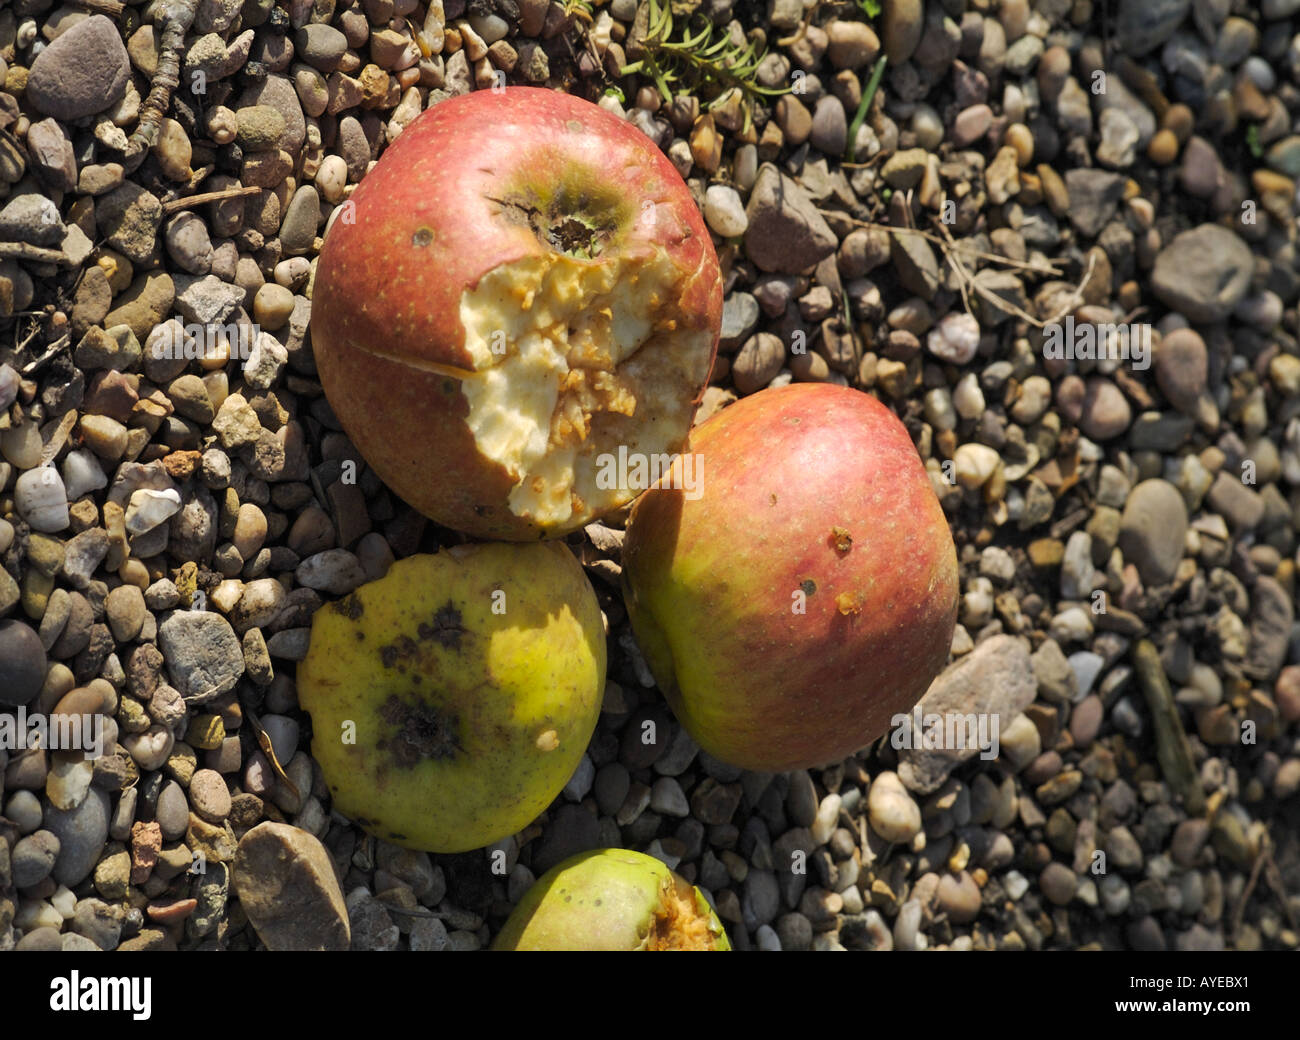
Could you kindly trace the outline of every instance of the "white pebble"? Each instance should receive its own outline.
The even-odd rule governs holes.
[[[178,512],[181,507],[180,493],[176,489],[156,490],[143,488],[132,492],[125,515],[125,528],[130,535],[140,535],[152,530]]]
[[[346,161],[340,155],[329,155],[322,162],[316,174],[314,181],[322,197],[328,202],[334,204],[342,200],[347,183],[348,174]]]
[[[973,359],[978,348],[980,335],[978,321],[967,312],[956,312],[945,316],[927,335],[927,346],[931,353],[943,360],[953,364],[965,364]]]
[[[706,221],[711,229],[723,238],[733,238],[744,234],[748,226],[748,221],[739,195],[734,188],[724,185],[713,185],[707,189],[703,210]]]
[[[85,494],[107,487],[107,478],[96,456],[88,448],[81,448],[68,454],[64,459],[62,472],[66,493],[69,501],[75,501]]]
[[[36,531],[50,533],[63,530],[69,523],[67,495],[63,481],[58,472],[52,465],[26,471],[18,477],[14,490],[14,504],[19,515]]]
[[[987,404],[974,372],[965,374],[958,382],[952,393],[952,400],[957,413],[962,419],[972,420],[978,418],[985,410]]]
[[[976,489],[983,486],[992,476],[1001,460],[996,451],[988,446],[974,442],[960,445],[954,455],[955,472],[958,483],[969,489]]]

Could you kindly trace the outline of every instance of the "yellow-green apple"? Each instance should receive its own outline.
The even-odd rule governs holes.
[[[552,868],[524,895],[494,941],[494,950],[525,951],[726,951],[731,949],[724,928],[702,893],[660,861],[645,854],[625,849],[601,849],[576,855]]]
[[[605,680],[606,648],[600,605],[583,569],[563,543],[466,544],[397,561],[384,576],[314,614],[308,653],[296,670],[299,699],[313,722],[312,750],[331,792],[333,805],[371,833],[394,844],[434,852],[459,852],[484,846],[523,829],[546,808],[572,776],[596,727]]]
[[[522,540],[563,535],[628,502],[645,488],[630,486],[608,462],[622,447],[633,457],[680,451],[711,368],[720,328],[722,290],[716,254],[698,209],[675,168],[640,130],[587,101],[536,87],[477,91],[437,103],[406,128],[352,195],[327,232],[313,285],[312,342],[321,380],[332,408],[365,459],[394,492],[437,522],[480,537]]]
[[[675,713],[700,746],[719,759],[748,769],[782,771],[831,762],[860,749],[886,732],[894,715],[909,711],[947,660],[956,617],[958,580],[955,550],[946,520],[913,444],[899,420],[873,397],[845,387],[808,383],[761,391],[724,409],[693,432],[688,452],[632,508],[623,553],[625,597],[637,641]],[[694,493],[682,471],[694,456]]]

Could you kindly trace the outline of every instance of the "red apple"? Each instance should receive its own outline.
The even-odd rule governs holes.
[[[808,383],[761,391],[725,409],[693,432],[688,451],[658,484],[635,502],[622,551],[625,595],[634,632],[651,670],[682,724],[711,756],[748,769],[782,772],[840,760],[886,733],[895,714],[908,712],[947,661],[957,612],[958,576],[954,545],[941,508],[908,432],[891,412],[867,394],[834,385]]]
[[[716,254],[698,209],[677,171],[641,131],[587,101],[543,89],[516,87],[472,93],[439,102],[407,127],[357,189],[327,232],[313,286],[312,338],[319,374],[332,408],[365,459],[390,488],[435,521],[479,537],[519,540],[563,535],[630,501],[643,487],[628,486],[609,461],[622,448],[636,457],[680,451],[711,367],[720,327],[722,289]]]

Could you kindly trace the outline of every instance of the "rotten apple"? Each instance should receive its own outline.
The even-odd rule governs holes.
[[[711,368],[720,326],[722,291],[716,254],[697,207],[677,171],[641,131],[587,101],[545,89],[516,87],[461,95],[435,104],[402,132],[333,220],[322,249],[313,285],[312,341],[321,381],[338,420],[385,484],[433,520],[478,537],[520,540],[563,535],[630,501],[642,489],[614,479],[607,461],[621,449],[645,457],[680,451]]]
[[[762,391],[728,407],[694,431],[688,451],[696,457],[697,488],[692,494],[682,476],[685,455],[632,508],[623,553],[625,597],[638,644],[675,713],[700,746],[719,759],[751,770],[784,771],[832,762],[862,748],[886,732],[894,715],[909,711],[947,660],[957,612],[958,579],[955,549],[944,515],[908,432],[891,412],[867,394],[834,385],[807,383]]]
[[[424,851],[461,852],[489,844],[523,829],[547,807],[574,774],[596,726],[605,682],[606,648],[600,604],[581,566],[562,542],[467,544],[399,560],[385,575],[314,613],[308,653],[297,669],[298,698],[314,724],[312,750],[330,790],[334,807],[383,840]]]

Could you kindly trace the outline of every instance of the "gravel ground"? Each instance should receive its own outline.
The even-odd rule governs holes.
[[[92,762],[43,750],[0,749],[0,949],[249,949],[263,946],[229,880],[240,838],[270,820],[250,841],[246,902],[276,898],[278,856],[293,864],[284,898],[307,908],[276,935],[287,944],[330,941],[347,917],[354,949],[483,948],[536,876],[575,851],[607,845],[648,851],[706,890],[738,949],[1247,949],[1300,947],[1300,632],[1294,619],[1300,498],[1300,361],[1295,209],[1300,154],[1300,0],[886,0],[875,18],[851,2],[682,0],[722,36],[766,41],[753,83],[785,94],[683,90],[670,104],[621,66],[645,55],[646,4],[498,0],[198,0],[187,28],[156,2],[13,0],[0,17],[0,706],[104,721],[105,755]],[[846,761],[784,775],[745,773],[710,758],[675,724],[636,650],[618,592],[621,515],[572,538],[609,620],[610,675],[597,734],[563,794],[536,824],[485,852],[431,856],[377,842],[331,810],[293,684],[314,611],[411,553],[454,542],[385,489],[341,431],[315,377],[308,326],[315,259],[328,219],[404,125],[447,96],[493,86],[500,78],[578,92],[629,118],[667,152],[701,204],[727,278],[721,350],[701,418],[741,396],[792,380],[831,381],[873,392],[906,422],[953,526],[963,586],[952,660],[925,703],[1000,714],[998,757],[896,751],[886,740]],[[184,324],[257,325],[248,364],[159,353]],[[1142,326],[1129,358],[1088,356],[1078,332],[1103,324]],[[889,59],[864,121],[853,118],[882,53]],[[659,742],[640,743],[643,721],[656,721]]]

